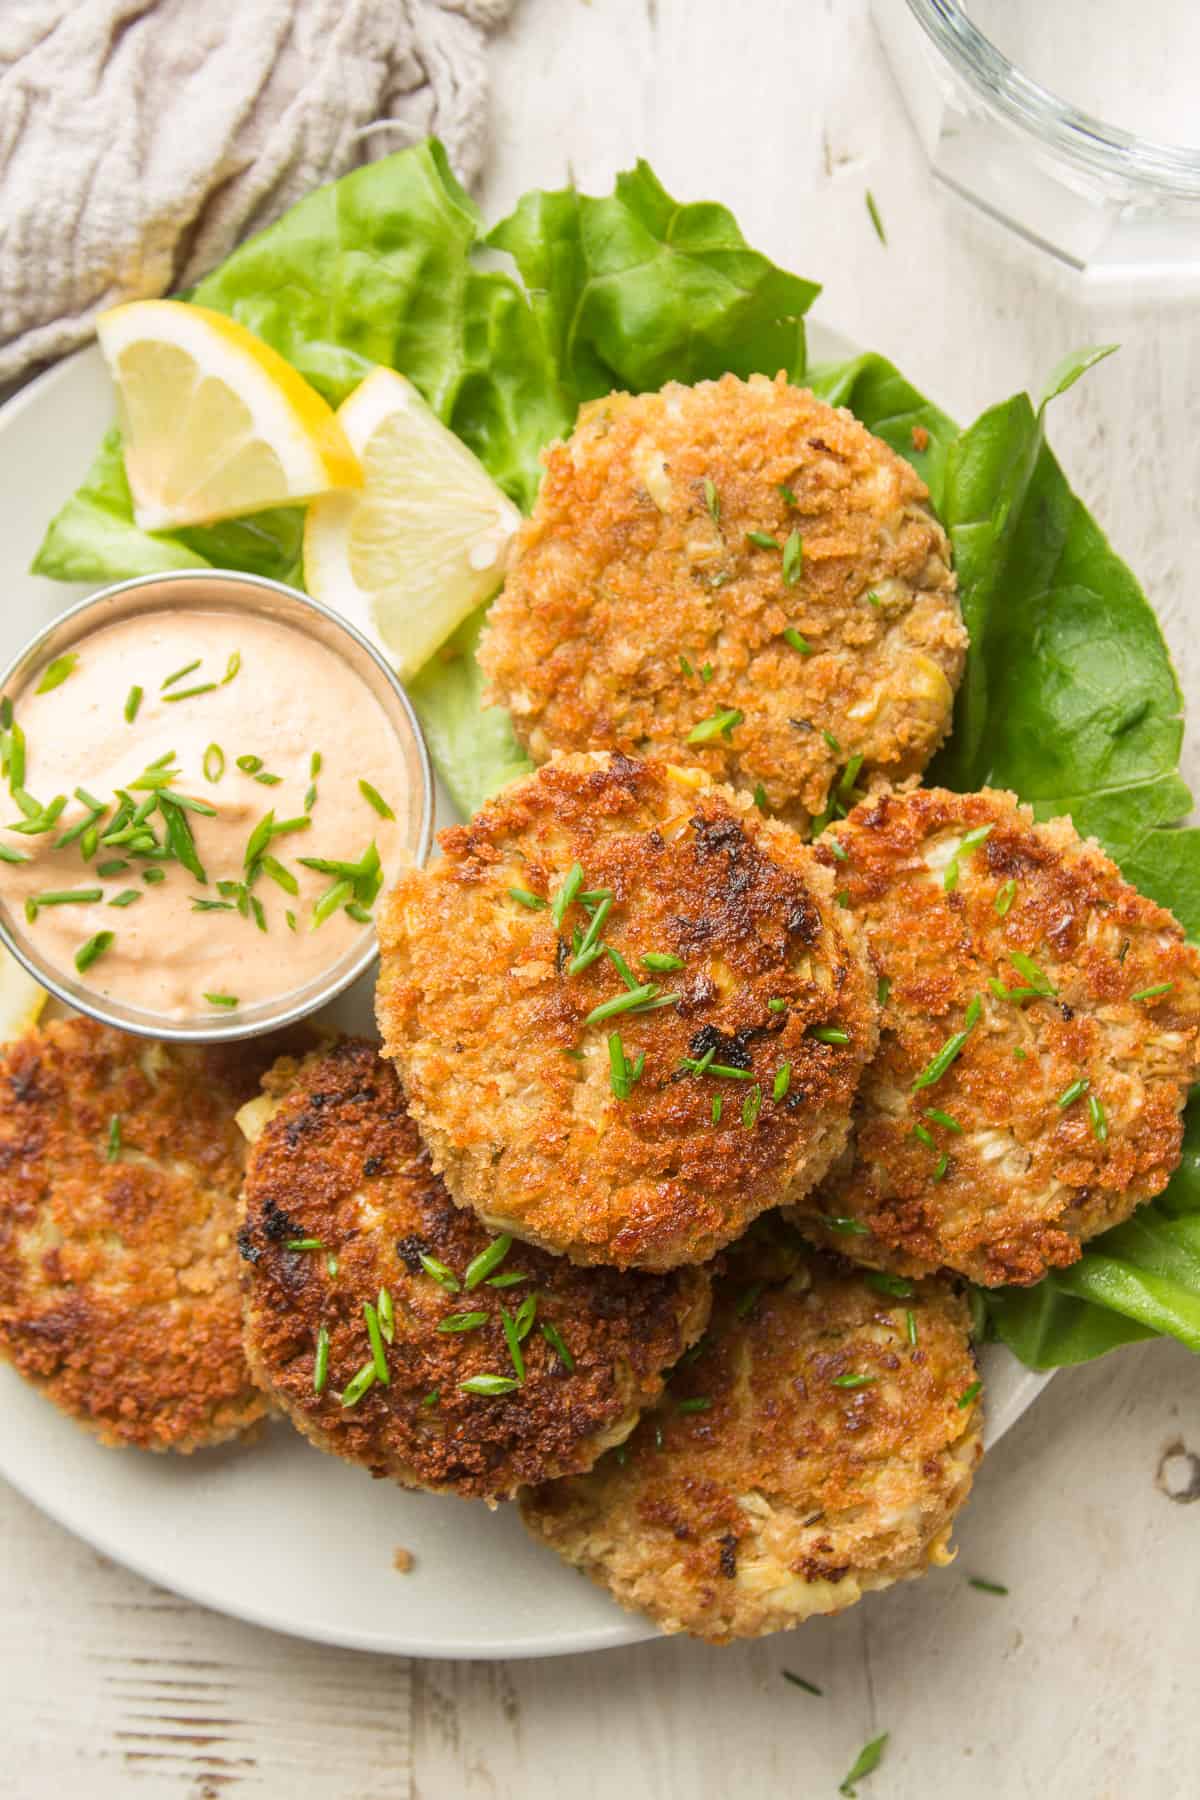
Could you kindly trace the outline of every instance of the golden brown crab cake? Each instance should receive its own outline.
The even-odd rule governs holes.
[[[281,1062],[241,1117],[253,1143],[245,1185],[246,1218],[241,1237],[247,1354],[256,1378],[301,1432],[320,1448],[403,1484],[493,1501],[510,1497],[521,1485],[586,1468],[631,1431],[641,1410],[662,1392],[663,1373],[701,1333],[710,1309],[710,1275],[701,1269],[661,1275],[578,1269],[560,1258],[491,1236],[470,1212],[456,1208],[432,1169],[395,1072],[372,1045],[351,1038],[298,1063]],[[380,1363],[389,1380],[373,1379],[376,1323]]]
[[[1076,1261],[1082,1241],[1121,1221],[1164,1188],[1181,1155],[1183,1107],[1200,1059],[1200,960],[1171,914],[1136,892],[1094,843],[1082,841],[1066,818],[1040,824],[1009,794],[989,791],[965,796],[934,789],[866,802],[833,831],[847,857],[830,861],[856,915],[868,928],[885,995],[880,1049],[859,1091],[853,1146],[795,1218],[809,1234],[825,1219],[828,1243],[861,1261],[915,1273],[945,1265],[985,1285],[1036,1283],[1050,1268]]]
[[[698,1355],[686,1360],[623,1450],[608,1456],[587,1476],[540,1486],[522,1499],[523,1517],[532,1532],[610,1591],[623,1606],[648,1613],[665,1632],[683,1631],[716,1643],[790,1628],[811,1616],[841,1611],[868,1593],[951,1560],[948,1538],[982,1452],[982,1408],[965,1301],[944,1281],[898,1282],[900,1296],[870,1284],[884,1280],[812,1251],[752,1248],[731,1253],[728,1271],[716,1284],[713,1314]]]
[[[451,1193],[492,1226],[584,1262],[661,1269],[708,1259],[766,1209],[807,1192],[844,1145],[857,1080],[876,1043],[875,981],[853,921],[836,902],[833,879],[795,832],[763,817],[746,797],[709,786],[699,772],[599,753],[560,758],[505,790],[467,825],[442,833],[443,861],[404,875],[382,909],[377,1012],[386,1052],[399,1066],[411,1108]]]
[[[479,649],[492,694],[509,708],[518,734],[539,763],[553,752],[601,748],[698,764],[712,777],[759,794],[769,808],[802,828],[824,809],[850,763],[863,787],[919,775],[948,730],[966,647],[946,536],[929,509],[927,489],[911,466],[852,417],[784,380],[724,378],[635,396],[617,393],[584,406],[571,439],[547,449],[541,491]]]
[[[246,1154],[235,1109],[258,1089],[258,1076],[273,1053],[255,1045],[220,1050],[180,1048],[127,1035],[84,1018],[55,1021],[0,1049],[0,1356],[65,1412],[110,1446],[187,1452],[236,1437],[263,1417],[267,1404],[252,1383],[242,1348],[235,1237],[238,1190]]]

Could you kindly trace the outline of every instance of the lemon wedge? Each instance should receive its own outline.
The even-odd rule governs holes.
[[[126,304],[101,314],[97,324],[100,345],[116,383],[126,466],[138,526],[152,532],[238,516],[274,506],[306,501],[331,489],[361,485],[361,470],[329,405],[283,358],[240,323],[218,312],[177,301],[145,301]]]
[[[4,948],[0,945],[0,1043],[9,1042],[19,1038],[37,1022],[48,996],[45,990],[26,972],[21,964]]]
[[[365,473],[360,493],[327,495],[308,508],[304,538],[305,581],[310,594],[345,617],[384,651],[402,676],[414,674],[467,616],[499,587],[520,514],[472,453],[436,416],[410,381],[390,368],[376,368],[343,404],[336,415]]]

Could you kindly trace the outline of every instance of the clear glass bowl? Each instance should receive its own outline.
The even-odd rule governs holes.
[[[254,614],[279,621],[315,640],[329,656],[344,660],[380,706],[393,731],[406,772],[410,806],[405,818],[407,855],[418,865],[426,860],[432,841],[434,802],[431,768],[421,729],[403,687],[382,655],[345,620],[308,596],[268,579],[238,572],[204,569],[133,578],[101,591],[64,612],[28,643],[0,677],[0,692],[19,693],[33,671],[66,652],[102,625],[181,607]],[[182,1043],[214,1043],[249,1037],[295,1023],[332,1002],[374,966],[378,951],[374,926],[363,928],[362,943],[301,988],[281,986],[280,995],[245,1008],[229,1019],[176,1020],[104,996],[55,967],[43,956],[6,899],[0,877],[0,939],[40,984],[67,1006],[129,1033]]]
[[[874,18],[936,181],[1049,258],[1088,298],[1181,298],[1200,293],[1200,148],[1150,141],[1083,111],[1028,75],[989,41],[954,0],[872,0]],[[1102,34],[1111,24],[1102,7],[1092,6],[1088,28]],[[1144,28],[1155,29],[1155,0],[1144,0]],[[1110,35],[1102,53],[1121,58],[1120,34]],[[1144,68],[1128,56],[1130,82],[1145,80]],[[1191,38],[1190,49],[1200,51],[1200,38]],[[1041,0],[1051,10],[1058,0]]]

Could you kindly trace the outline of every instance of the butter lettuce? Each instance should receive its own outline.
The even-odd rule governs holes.
[[[1200,936],[1200,833],[1180,826],[1192,803],[1179,771],[1182,699],[1155,616],[1140,587],[1069,486],[1045,439],[1045,405],[1112,347],[1073,354],[1053,372],[1040,407],[1018,394],[962,430],[881,357],[868,352],[836,366],[806,369],[804,317],[818,289],[754,252],[722,206],[676,203],[642,162],[599,198],[570,189],[530,193],[489,233],[432,141],[365,168],[312,195],[232,256],[190,296],[256,330],[337,405],[376,362],[402,369],[517,503],[528,509],[537,491],[540,449],[570,430],[579,403],[620,386],[634,391],[716,375],[785,372],[856,415],[918,468],[952,539],[971,647],[952,732],[929,777],[963,791],[988,783],[1012,788],[1044,817],[1067,812],[1084,834],[1094,834],[1130,877]],[[1189,1110],[1185,1160],[1165,1195],[1089,1246],[1077,1264],[1030,1288],[985,1295],[992,1327],[1035,1368],[1085,1360],[1135,1338],[1167,1332],[1200,1351],[1200,1104]],[[98,583],[163,568],[227,565],[302,584],[300,513],[291,508],[205,529],[148,536],[134,526],[118,435],[108,435],[84,484],[52,521],[34,567],[43,575]],[[474,652],[484,614],[476,613],[410,685],[439,772],[466,812],[529,765],[501,708],[482,709],[482,680]]]

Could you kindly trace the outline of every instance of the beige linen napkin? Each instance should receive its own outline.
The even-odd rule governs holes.
[[[464,180],[477,174],[482,157],[486,111],[484,38],[508,13],[513,0],[0,0],[0,381],[87,340],[95,313],[122,300],[158,295],[194,280],[314,186],[434,132]]]

